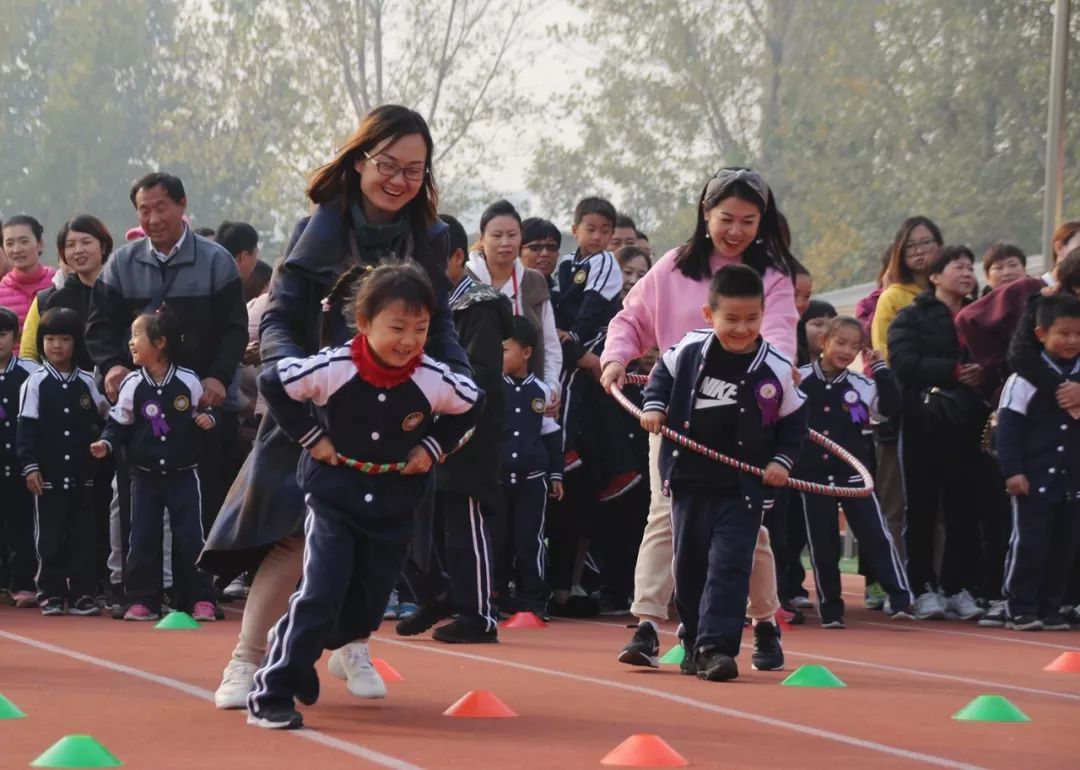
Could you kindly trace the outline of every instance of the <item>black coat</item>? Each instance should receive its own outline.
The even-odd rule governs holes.
[[[37,293],[37,299],[39,316],[51,309],[59,307],[73,309],[78,313],[84,327],[88,319],[92,287],[83,283],[77,274],[72,273],[66,278],[64,283],[60,288],[50,287]],[[74,362],[78,368],[93,372],[94,363],[88,351],[84,337],[77,341],[74,356]]]
[[[357,246],[348,217],[336,206],[320,205],[311,217],[298,223],[284,263],[271,280],[269,303],[260,326],[261,359],[264,365],[285,357],[305,357],[321,349],[323,336],[332,344],[341,345],[352,336],[339,306],[323,313],[321,303],[336,280],[353,261],[354,248],[361,261],[366,261],[362,247]],[[302,494],[295,476],[301,448],[278,427],[270,414],[263,419],[253,447],[231,488],[207,538],[197,566],[225,581],[243,571],[255,568],[273,543],[300,531],[305,512]],[[471,375],[466,352],[460,347],[448,304],[448,281],[445,271],[449,250],[448,227],[440,221],[429,232],[429,241],[422,250],[406,247],[420,258],[436,290],[437,311],[432,320],[425,351],[454,370]]]

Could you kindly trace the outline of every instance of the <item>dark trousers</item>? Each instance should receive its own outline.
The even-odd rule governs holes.
[[[358,490],[356,505],[346,510],[314,494],[307,494],[308,513],[305,522],[305,551],[300,589],[290,598],[287,611],[276,625],[274,639],[262,668],[255,674],[255,687],[249,698],[249,707],[255,715],[272,706],[291,706],[296,693],[310,688],[315,664],[325,648],[336,648],[354,640],[367,638],[379,627],[390,593],[402,571],[414,525],[412,511],[382,508],[372,495],[379,493],[376,485],[374,493],[366,495]]]
[[[803,586],[806,574],[801,558],[803,551],[807,545],[804,508],[801,495],[789,492],[786,496],[787,502],[787,533],[783,563],[777,557],[777,568],[781,575],[778,585],[778,593],[781,599],[790,600],[797,596],[807,597],[809,592]]]
[[[495,518],[495,544],[496,584],[502,594],[512,579],[515,585],[516,606],[522,611],[529,611],[540,614],[544,612],[548,595],[546,580],[547,551],[544,538],[548,495],[548,485],[545,473],[541,471],[536,477],[504,479],[502,485],[504,512]]]
[[[1057,613],[1062,605],[1071,569],[1080,545],[1080,501],[1064,501],[1050,502],[1028,496],[1012,497],[1012,516],[1013,526],[1005,572],[1004,594],[1007,601],[1007,608],[1009,616],[1034,615],[1043,618]]]
[[[860,561],[871,568],[875,577],[889,595],[892,610],[900,610],[911,604],[914,598],[908,587],[906,572],[894,545],[876,495],[865,498],[848,498],[842,502],[845,517],[858,541]],[[819,613],[823,623],[843,619],[845,606],[842,596],[839,563],[841,555],[841,540],[839,532],[839,505],[837,499],[818,495],[802,494],[805,522],[818,595]]]
[[[599,561],[602,596],[616,605],[628,605],[632,598],[634,590],[634,573],[637,555],[643,534],[650,503],[650,489],[646,473],[643,481],[620,497],[608,502],[598,504],[597,526],[593,535],[590,551]]]
[[[34,576],[37,570],[37,559],[34,548],[34,506],[24,478],[13,469],[9,475],[0,476],[0,529],[0,540],[4,545],[3,560],[7,569],[8,586],[11,592],[34,590]]]
[[[684,629],[683,644],[689,651],[711,646],[734,658],[738,655],[746,611],[753,554],[762,518],[761,508],[749,509],[739,496],[721,496],[712,491],[676,491],[672,498],[672,517],[674,544],[675,601]]]
[[[204,544],[202,524],[200,476],[196,469],[181,470],[163,474],[142,471],[134,468],[130,471],[131,529],[124,579],[125,591],[129,602],[143,604],[154,611],[159,610],[162,591],[162,546],[164,514],[168,508],[173,539],[173,582],[183,607],[198,601],[213,601],[213,591],[210,576],[193,567]]]
[[[551,589],[569,591],[573,586],[574,570],[578,555],[579,543],[589,535],[598,506],[594,490],[585,473],[579,470],[570,473],[564,479],[564,498],[560,501],[550,501],[546,518],[546,532],[548,540],[548,581]]]
[[[207,431],[200,431],[202,440],[199,457],[199,467],[202,478],[201,488],[202,502],[202,521],[204,531],[209,532],[219,512],[231,482],[230,474],[231,460],[230,453],[232,444],[238,439],[239,424],[237,413],[217,410],[215,427]]]
[[[786,573],[788,565],[788,542],[790,533],[789,510],[791,503],[791,499],[798,496],[786,489],[779,489],[777,493],[774,503],[765,513],[763,519],[763,526],[768,530],[771,549],[773,553],[777,577],[777,590],[778,598],[786,600],[791,598],[786,591]]]
[[[66,489],[62,488],[45,489],[41,495],[34,497],[35,544],[39,561],[39,569],[36,577],[39,599],[54,598],[69,598],[73,601],[85,596],[94,596],[97,578],[94,559],[95,525],[92,514],[93,482],[75,482]]]
[[[456,492],[436,491],[435,506],[443,521],[443,547],[444,563],[449,579],[449,591],[451,602],[461,614],[473,617],[484,623],[486,631],[494,630],[498,624],[492,600],[494,585],[491,527],[486,513],[474,498]]]

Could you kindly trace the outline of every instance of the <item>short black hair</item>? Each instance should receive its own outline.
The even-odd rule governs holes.
[[[833,316],[824,331],[823,339],[830,339],[840,328],[851,328],[858,331],[861,339],[865,342],[867,334],[864,325],[857,319],[850,316]]]
[[[617,213],[614,226],[617,228],[629,228],[634,229],[636,235],[637,228],[633,219],[627,215],[622,213]]]
[[[709,292],[709,306],[715,308],[719,298],[755,298],[764,299],[764,288],[762,279],[756,270],[746,265],[725,265],[713,275],[710,281]]]
[[[20,328],[18,317],[13,311],[8,308],[0,306],[0,333],[10,331],[17,337],[19,336]]]
[[[207,227],[198,227],[194,229],[194,233],[205,238],[211,239],[215,239],[216,232],[213,228]]]
[[[22,225],[30,227],[37,241],[42,241],[44,229],[42,225],[35,217],[25,214],[19,214],[11,217],[7,220],[3,222],[1,229],[14,226]]]
[[[526,219],[522,223],[522,243],[525,244],[549,238],[553,239],[557,245],[561,246],[562,238],[562,233],[555,224],[548,220],[536,217],[531,217]]]
[[[976,262],[975,254],[966,246],[962,245],[947,245],[940,248],[935,256],[930,262],[928,272],[929,275],[939,275],[947,268],[950,263],[966,258],[974,265]]]
[[[640,240],[649,241],[649,239],[646,233],[639,229],[635,229],[636,238]]]
[[[800,320],[805,321],[813,320],[819,318],[836,318],[838,314],[835,308],[832,304],[822,300],[816,299],[812,299],[808,304],[806,311],[802,315]]]
[[[1055,321],[1061,318],[1080,318],[1080,299],[1071,294],[1059,293],[1054,295],[1044,296],[1039,299],[1036,309],[1036,326],[1045,329],[1049,329]]]
[[[608,200],[598,197],[593,196],[584,198],[578,202],[574,210],[573,223],[575,226],[581,223],[585,216],[592,214],[597,214],[609,221],[614,228],[617,218],[616,208]]]
[[[482,214],[480,221],[480,233],[483,234],[491,220],[500,216],[509,216],[516,220],[520,226],[522,222],[520,215],[512,203],[504,199],[500,199],[487,207]]]
[[[455,250],[461,250],[467,257],[469,249],[467,234],[462,224],[455,217],[444,214],[440,214],[440,219],[447,224],[449,229],[450,251],[451,255]]]
[[[48,310],[40,317],[37,333],[37,350],[44,361],[44,338],[48,335],[62,335],[71,336],[75,343],[75,349],[79,348],[83,338],[83,321],[79,313],[74,309],[62,307],[57,307]]]
[[[183,332],[178,317],[167,304],[163,303],[157,311],[142,313],[135,320],[144,319],[146,337],[153,343],[160,339],[164,339],[166,343],[164,350],[166,360],[173,363],[183,340]]]
[[[1020,247],[1014,244],[999,242],[995,242],[988,247],[982,257],[984,273],[988,275],[991,267],[996,263],[1005,261],[1012,258],[1017,258],[1026,269],[1027,263],[1027,256]]]
[[[257,232],[253,226],[245,222],[234,222],[225,220],[218,226],[215,240],[227,250],[235,258],[242,252],[252,252],[258,248],[259,238]]]
[[[512,340],[523,347],[528,347],[535,350],[537,346],[539,337],[539,331],[535,323],[526,317],[522,316],[514,316],[512,325],[512,329],[508,339]]]
[[[403,302],[408,313],[418,313],[424,310],[431,316],[435,315],[437,306],[431,282],[425,270],[413,259],[384,263],[369,271],[365,266],[358,266],[361,271],[354,282],[349,309],[352,316],[359,314],[370,321],[376,317],[382,310],[396,301]]]
[[[149,189],[160,185],[164,188],[169,198],[179,204],[185,200],[186,194],[182,181],[176,176],[163,172],[152,172],[136,180],[130,190],[130,201],[135,207],[137,192],[144,189]]]

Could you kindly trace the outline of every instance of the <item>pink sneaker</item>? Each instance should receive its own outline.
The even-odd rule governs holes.
[[[205,622],[212,622],[216,621],[215,606],[211,601],[197,601],[194,606],[192,616],[196,621]]]
[[[10,595],[9,599],[11,604],[18,608],[33,608],[38,606],[37,596],[35,592],[23,590],[25,591],[17,591]]]
[[[154,621],[160,619],[160,614],[152,611],[145,605],[141,604],[134,604],[128,608],[123,617],[124,621]]]

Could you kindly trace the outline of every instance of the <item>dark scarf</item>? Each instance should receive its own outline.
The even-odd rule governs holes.
[[[388,224],[382,225],[369,224],[364,216],[359,201],[352,201],[350,205],[350,214],[352,226],[362,260],[372,264],[377,264],[387,258],[410,256],[408,246],[410,231],[406,217],[400,217]]]
[[[417,354],[409,363],[401,367],[389,367],[377,360],[365,336],[358,334],[351,342],[351,356],[355,366],[362,379],[378,388],[388,388],[397,386],[409,380],[421,361],[422,353]]]

